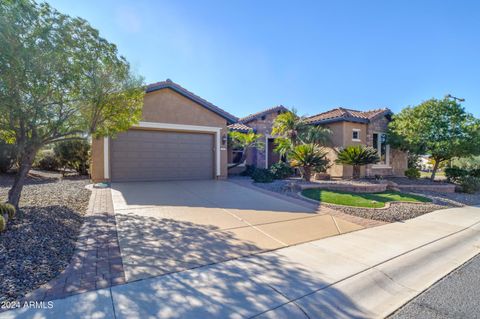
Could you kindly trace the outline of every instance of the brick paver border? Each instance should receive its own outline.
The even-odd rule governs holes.
[[[25,296],[23,300],[32,301],[44,301],[64,298],[68,296],[102,288],[106,288],[126,282],[122,259],[119,246],[111,192],[109,188],[101,189],[93,188],[88,208],[83,225],[76,243],[76,249],[70,263],[60,275]]]

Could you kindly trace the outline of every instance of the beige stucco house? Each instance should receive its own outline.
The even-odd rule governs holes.
[[[366,111],[359,111],[342,108],[337,108],[306,118],[306,122],[311,125],[320,125],[328,128],[332,131],[330,147],[325,147],[328,151],[328,157],[333,165],[326,171],[332,178],[352,178],[352,166],[335,164],[336,155],[338,150],[345,146],[361,144],[373,147],[378,150],[381,160],[378,164],[362,167],[361,176],[403,176],[407,166],[407,157],[405,153],[391,148],[387,143],[386,138],[387,125],[391,118],[392,112],[388,109],[382,109]],[[245,132],[252,130],[263,135],[265,145],[264,149],[255,149],[251,150],[244,164],[230,171],[230,173],[239,173],[245,165],[253,165],[257,167],[268,168],[274,163],[279,161],[279,156],[275,152],[274,138],[271,134],[272,126],[276,116],[288,110],[282,106],[277,106],[239,119],[237,123],[229,125],[228,129]],[[236,159],[240,158],[239,150],[229,150],[229,163],[234,163]]]
[[[276,106],[240,119],[169,80],[149,85],[146,90],[141,122],[114,138],[101,138],[92,141],[92,178],[95,182],[102,181],[143,181],[205,179],[225,179],[229,174],[241,172],[246,164],[267,168],[281,159],[275,151],[274,137],[271,133],[273,122],[278,115],[289,110],[283,106]],[[384,109],[364,112],[338,108],[307,118],[307,122],[312,125],[324,125],[332,130],[332,143],[328,156],[334,162],[336,155],[335,150],[345,146],[356,144],[363,144],[377,148],[382,162],[375,165],[369,165],[361,171],[364,176],[387,175],[402,175],[407,167],[407,159],[404,153],[390,148],[386,143],[386,130],[391,114],[390,110]],[[240,150],[228,149],[227,136],[229,130],[246,131],[252,130],[263,135],[264,149],[252,149],[244,164],[229,171],[228,167],[241,157]],[[333,164],[327,173],[334,177],[352,177],[352,167]]]
[[[169,80],[148,85],[144,99],[143,113],[141,122],[130,129],[114,138],[97,139],[92,141],[92,170],[91,174],[94,181],[142,181],[196,179],[223,179],[227,177],[227,125],[238,121],[236,117]]]

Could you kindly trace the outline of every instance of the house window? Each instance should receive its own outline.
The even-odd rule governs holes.
[[[266,116],[264,114],[262,117],[261,115],[261,120],[265,120],[266,118]]]
[[[380,162],[377,164],[382,165],[389,165],[389,155],[390,157],[389,151],[390,149],[388,144],[387,143],[387,135],[384,133],[374,133],[373,136],[373,146],[377,151],[380,158]]]
[[[353,129],[352,132],[352,141],[361,141],[360,136],[360,129]]]

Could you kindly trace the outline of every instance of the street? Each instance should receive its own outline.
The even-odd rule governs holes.
[[[427,318],[480,318],[480,254],[479,254],[451,273],[442,279],[420,295],[401,308],[390,317],[392,319],[399,319],[414,318],[418,319]]]

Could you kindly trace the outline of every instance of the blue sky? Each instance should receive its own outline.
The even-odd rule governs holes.
[[[127,58],[137,72],[145,77],[147,83],[170,79],[239,117],[279,104],[297,108],[300,114],[312,115],[339,106],[362,110],[389,106],[395,113],[408,105],[414,105],[432,97],[442,97],[448,93],[467,99],[463,106],[480,118],[480,1],[474,1],[263,1],[196,1],[57,0],[48,2],[62,12],[84,18],[100,31],[101,35],[117,45],[121,54]]]

